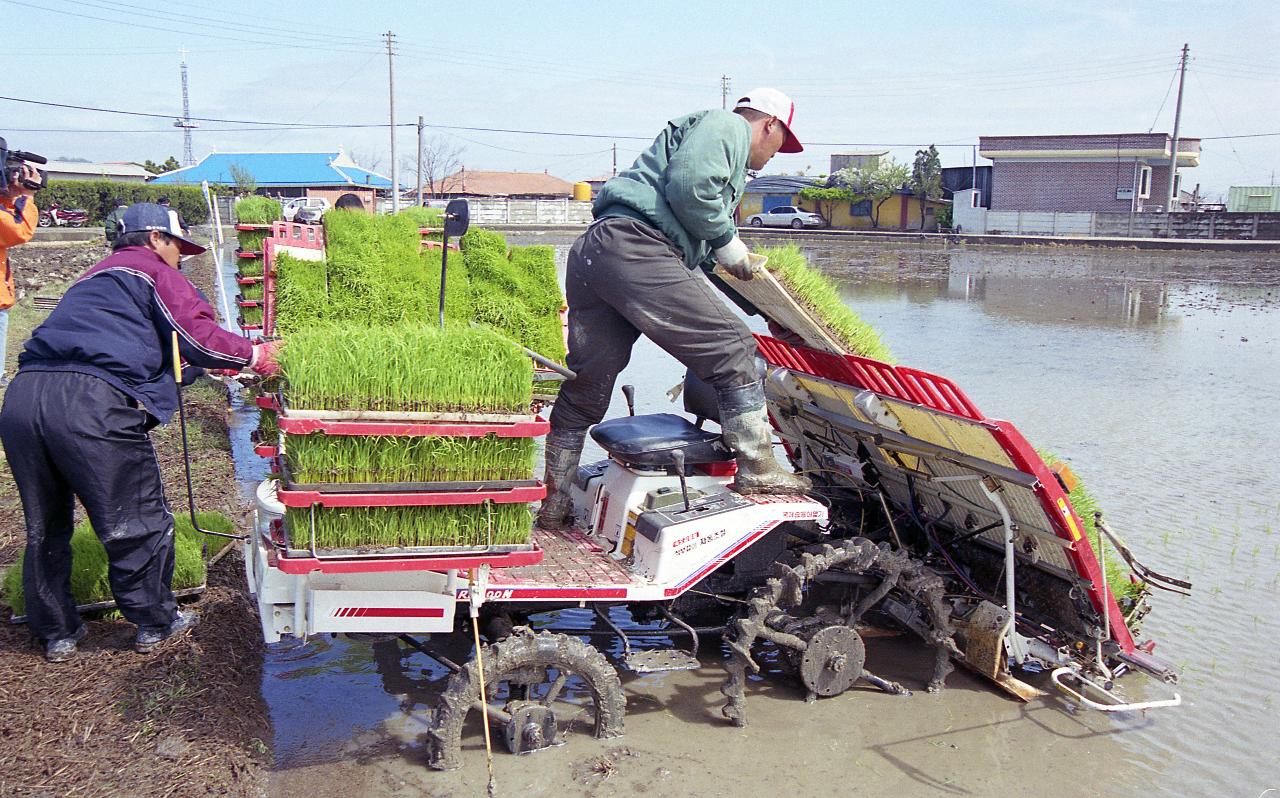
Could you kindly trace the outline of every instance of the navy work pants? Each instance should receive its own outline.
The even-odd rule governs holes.
[[[582,430],[604,419],[617,376],[626,367],[635,341],[642,333],[717,390],[740,387],[758,381],[762,375],[755,356],[756,344],[746,324],[728,308],[704,276],[684,266],[679,249],[657,230],[631,218],[610,217],[595,222],[573,245],[567,259],[566,290],[568,305],[568,366],[578,377],[563,384],[552,409],[550,422],[554,430]]]
[[[78,496],[109,558],[108,577],[112,593],[123,616],[140,627],[155,628],[169,624],[176,617],[176,601],[171,589],[174,561],[174,521],[165,499],[158,462],[148,435],[150,417],[133,399],[101,379],[80,373],[21,371],[13,378],[0,413],[0,438],[22,500],[27,530],[27,545],[23,566],[23,585],[29,629],[42,640],[69,637],[81,624],[71,592],[71,547],[74,501]]]

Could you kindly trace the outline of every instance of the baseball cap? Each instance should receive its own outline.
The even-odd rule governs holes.
[[[798,153],[803,151],[803,147],[792,130],[792,123],[794,112],[794,102],[785,94],[775,89],[762,87],[751,91],[737,101],[735,108],[750,108],[778,118],[783,124],[787,134],[786,140],[779,151],[783,153]]]
[[[178,241],[181,255],[198,255],[204,253],[206,248],[188,239],[184,235],[177,211],[152,203],[137,203],[127,207],[123,214],[120,233],[125,234],[144,231],[158,231],[168,234]]]

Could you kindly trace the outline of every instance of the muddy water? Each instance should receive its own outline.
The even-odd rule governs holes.
[[[719,721],[721,671],[714,645],[704,646],[702,670],[648,677],[623,676],[628,698],[627,735],[617,742],[582,739],[526,759],[498,753],[494,765],[499,795],[749,795],[840,792],[905,795],[1205,795],[1256,796],[1280,785],[1276,752],[1277,628],[1280,600],[1280,495],[1272,468],[1280,434],[1280,260],[1277,256],[854,246],[808,252],[838,282],[847,302],[878,327],[899,361],[952,377],[989,416],[1013,419],[1032,442],[1061,454],[1087,481],[1114,527],[1149,566],[1196,582],[1190,599],[1162,593],[1144,631],[1182,671],[1183,708],[1114,717],[1071,711],[1055,698],[1026,704],[1012,702],[965,673],[956,672],[941,695],[888,696],[860,688],[807,706],[790,677],[773,667],[748,688],[749,727],[734,729]],[[484,755],[474,734],[459,773],[434,773],[424,769],[427,713],[448,674],[438,662],[405,646],[323,639],[273,649],[262,686],[275,722],[273,796],[482,795],[486,781]],[[669,409],[663,392],[680,378],[676,364],[643,341],[622,380],[636,385],[641,412]],[[915,642],[870,640],[868,667],[917,689],[928,679],[928,660]],[[1158,697],[1165,688],[1130,678],[1134,697]],[[444,653],[458,661],[469,654],[464,640],[443,640]],[[562,259],[568,240],[534,238],[516,243],[555,243]],[[581,625],[581,615],[558,619]]]

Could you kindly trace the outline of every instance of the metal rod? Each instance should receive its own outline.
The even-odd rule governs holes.
[[[449,240],[449,236],[445,235],[441,237],[443,242],[442,251],[442,263],[440,279],[439,306],[439,326],[443,329],[445,322],[445,297],[447,273],[447,260]]]
[[[181,389],[182,379],[181,359],[179,351],[179,335],[176,329],[171,332],[171,338],[175,387],[177,393],[181,438],[183,453],[189,516],[195,530],[203,534],[243,541],[248,539],[248,535],[241,535],[219,532],[202,528],[197,521],[187,431],[186,426],[184,402]],[[207,542],[202,541],[202,559],[206,552]]]
[[[1014,625],[1016,616],[1015,593],[1015,575],[1016,557],[1014,545],[1014,526],[1007,507],[1000,496],[1002,485],[995,478],[987,477],[980,482],[980,486],[999,514],[1004,527],[1005,579],[1005,591],[1006,609],[1009,615],[1002,633],[1010,652],[1010,661],[1015,664],[1021,664],[1026,656]]]

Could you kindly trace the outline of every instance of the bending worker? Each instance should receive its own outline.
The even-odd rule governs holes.
[[[0,413],[0,437],[23,503],[28,538],[22,573],[29,629],[44,642],[47,660],[70,660],[85,632],[70,587],[74,499],[79,498],[109,558],[109,586],[123,616],[138,626],[134,649],[145,654],[161,641],[196,624],[196,613],[179,612],[171,587],[175,559],[174,520],[166,501],[159,466],[148,430],[171,419],[179,399],[172,369],[172,332],[178,332],[180,356],[194,366],[276,373],[274,345],[252,343],[219,327],[211,307],[178,269],[181,257],[205,251],[183,235],[177,213],[154,204],[135,204],[125,210],[113,253],[80,277],[26,343]]]
[[[795,104],[775,89],[756,89],[740,99],[732,112],[718,109],[697,112],[672,121],[632,166],[604,184],[592,207],[595,221],[575,243],[568,254],[566,285],[569,315],[567,366],[579,375],[562,386],[552,411],[546,446],[546,496],[539,513],[538,526],[548,529],[563,527],[572,511],[568,491],[589,427],[604,418],[618,373],[627,365],[634,342],[642,333],[716,389],[723,439],[736,455],[738,470],[733,488],[739,492],[794,493],[809,488],[806,480],[783,469],[775,460],[755,342],[744,322],[730,311],[697,269],[717,263],[739,279],[750,279],[753,270],[732,218],[744,190],[747,169],[760,170],[778,152],[797,153],[803,149],[790,127]]]

